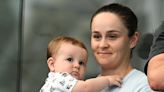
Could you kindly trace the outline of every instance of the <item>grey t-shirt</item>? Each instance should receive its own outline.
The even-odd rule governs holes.
[[[150,50],[149,57],[148,56],[147,64],[145,66],[145,72],[147,75],[147,68],[149,60],[153,57],[161,53],[164,53],[164,20],[161,25],[159,27],[155,32],[153,36],[153,42]]]

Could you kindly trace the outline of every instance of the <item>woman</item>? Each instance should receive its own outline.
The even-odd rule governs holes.
[[[117,74],[123,77],[123,83],[121,88],[117,87],[107,88],[102,91],[103,92],[152,92],[152,91],[148,83],[146,75],[140,71],[132,67],[131,62],[132,51],[135,47],[139,39],[139,32],[137,32],[137,19],[136,15],[132,12],[132,10],[125,6],[115,3],[107,5],[106,5],[97,10],[93,15],[91,19],[91,29],[92,33],[91,38],[91,46],[95,57],[98,63],[101,67],[101,72],[100,76],[113,75]]]

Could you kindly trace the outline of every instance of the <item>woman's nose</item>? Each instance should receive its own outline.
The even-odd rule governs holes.
[[[100,48],[107,48],[109,46],[107,40],[106,39],[102,39],[100,42],[100,46],[99,44]]]

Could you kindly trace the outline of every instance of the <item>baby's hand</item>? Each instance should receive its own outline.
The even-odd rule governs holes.
[[[120,87],[121,87],[122,82],[122,78],[121,77],[117,75],[112,75],[114,76],[106,76],[109,82],[109,88],[111,86],[115,86],[113,85]]]

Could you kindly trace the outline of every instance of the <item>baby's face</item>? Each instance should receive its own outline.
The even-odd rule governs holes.
[[[56,54],[57,55],[53,55],[54,61],[54,67],[55,72],[67,72],[71,74],[71,75],[77,79],[82,79],[84,78],[85,70],[86,72],[87,56],[87,51],[84,49],[78,46],[73,45],[68,43],[62,43],[61,46]]]

